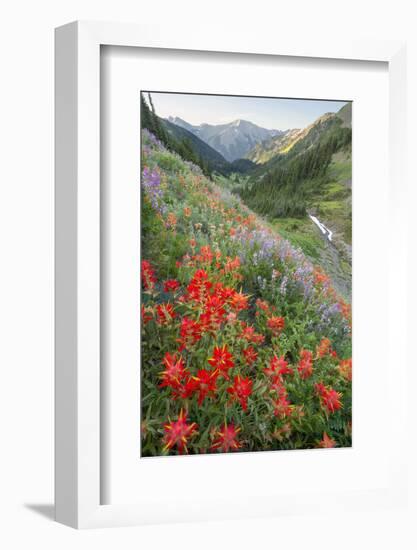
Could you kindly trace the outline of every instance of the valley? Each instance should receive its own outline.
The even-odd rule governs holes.
[[[221,187],[240,197],[245,204],[263,218],[271,228],[301,250],[313,262],[329,275],[334,286],[343,298],[350,303],[351,297],[352,231],[351,176],[352,172],[351,133],[351,104],[347,103],[336,113],[326,113],[304,128],[281,130],[263,128],[251,122],[239,119],[220,125],[206,124],[194,125],[178,117],[158,118],[162,135],[158,135],[158,129],[150,128],[165,144],[170,139],[177,144],[177,152],[184,158],[196,163]]]
[[[351,146],[350,105],[342,102],[288,101],[277,114],[283,100],[227,96],[218,98],[196,94],[165,94],[155,102],[165,116],[158,116],[151,96],[142,100],[141,127],[141,250],[141,331],[140,335],[141,457],[176,455],[352,447],[351,198]],[[259,125],[239,118],[243,113],[252,114]],[[269,130],[261,126],[284,127],[287,120],[292,130]],[[213,124],[213,120],[222,121],[228,116],[232,123]],[[208,123],[196,124],[204,114]]]

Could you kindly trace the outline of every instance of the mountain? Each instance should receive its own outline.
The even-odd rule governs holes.
[[[275,158],[281,159],[295,147],[295,152],[300,152],[318,142],[326,132],[330,131],[342,122],[341,127],[351,128],[351,117],[352,111],[351,102],[349,102],[336,113],[325,113],[304,129],[293,129],[285,131],[262,142],[257,144],[246,154],[246,158],[257,164],[266,164]]]
[[[274,136],[279,136],[285,134],[281,130],[273,130],[263,128],[249,121],[238,119],[226,124],[214,125],[209,124],[193,125],[178,117],[170,117],[168,121],[189,131],[205,142],[218,152],[227,160],[231,162],[237,159],[244,158],[247,154],[256,144],[269,139]]]
[[[185,141],[189,143],[195,154],[206,162],[210,171],[217,171],[221,173],[228,173],[229,169],[229,162],[218,152],[185,127],[172,122],[172,120],[164,119],[160,119],[169,135],[178,141],[181,142]],[[176,117],[175,120],[180,121],[185,124],[187,123]]]
[[[196,131],[195,131],[197,127],[190,124],[183,119],[179,117],[174,116],[176,117],[169,116],[166,120],[169,122],[187,130],[191,132],[196,133]]]
[[[351,128],[352,126],[352,102],[348,102],[348,103],[338,111],[337,116],[342,119],[344,128],[345,127],[347,127]]]
[[[285,152],[290,149],[295,142],[301,138],[305,130],[303,129],[292,129],[283,132],[282,134],[275,136],[268,140],[266,140],[257,144],[246,154],[245,158],[248,159],[257,164],[262,164],[268,161],[275,156]]]
[[[329,167],[336,153],[344,150],[348,156],[351,149],[351,130],[348,126],[349,118],[349,108],[342,107],[341,113],[326,113],[303,130],[294,130],[279,138],[275,137],[259,145],[248,154],[249,159],[259,163],[250,173],[250,181],[246,187],[239,193],[248,206],[262,214],[274,217],[302,216],[326,194],[329,181]],[[348,165],[343,168],[347,174],[351,169],[351,161],[349,156]]]

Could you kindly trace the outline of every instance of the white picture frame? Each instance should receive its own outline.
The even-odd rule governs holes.
[[[100,385],[100,49],[102,45],[280,56],[341,60],[380,61],[388,64],[389,78],[389,123],[390,191],[392,198],[392,214],[396,234],[404,230],[405,178],[403,171],[405,149],[405,46],[402,42],[376,41],[326,43],[326,41],[296,40],[292,43],[260,34],[249,38],[244,32],[223,33],[201,28],[191,30],[186,36],[176,33],[175,29],[108,23],[75,22],[56,29],[56,195],[55,199],[56,295],[56,520],[76,528],[116,526],[194,519],[208,519],[294,512],[302,513],[311,509],[326,509],[326,495],[314,493],[293,496],[281,503],[259,505],[256,514],[248,514],[248,508],[237,500],[232,511],[229,503],[220,500],[213,506],[186,518],[174,500],[145,508],[129,504],[101,504]],[[391,506],[400,504],[405,497],[404,452],[400,435],[395,453],[391,455],[386,487],[382,490],[371,489],[353,494],[341,492],[331,505],[343,508],[378,505]],[[401,248],[395,252],[391,276],[404,283],[402,292],[393,301],[389,295],[388,315],[404,320],[406,308],[405,275],[404,269],[406,250]],[[406,376],[405,335],[399,324],[393,337],[401,343],[396,350],[396,400],[405,393]],[[393,409],[395,423],[402,427],[405,413],[403,404]]]

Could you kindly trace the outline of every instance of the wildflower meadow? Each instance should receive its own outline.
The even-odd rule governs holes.
[[[141,456],[307,449],[351,446],[352,408],[351,308],[333,288],[329,277],[260,217],[245,206],[240,198],[204,175],[199,167],[170,151],[148,130],[142,130],[141,219]]]

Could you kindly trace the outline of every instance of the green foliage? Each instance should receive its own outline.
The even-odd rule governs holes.
[[[324,245],[323,240],[317,231],[315,227],[308,218],[277,218],[272,225],[283,237],[287,239],[295,246],[299,248],[310,258],[317,261],[320,259],[320,253]]]
[[[316,247],[304,219],[278,220],[273,229],[247,208],[233,191],[248,185],[247,178],[236,175],[208,180],[194,167],[186,163],[176,154],[145,136],[143,140],[146,176],[153,183],[143,187],[142,208],[142,257],[154,272],[153,284],[145,285],[142,292],[143,315],[141,344],[142,416],[142,455],[178,454],[176,446],[166,448],[166,424],[177,421],[183,409],[187,414],[187,422],[198,425],[198,433],[187,439],[188,452],[196,454],[210,452],[219,429],[226,423],[239,429],[239,451],[250,451],[313,448],[322,445],[325,432],[337,446],[351,446],[351,383],[340,371],[339,362],[351,356],[349,315],[342,312],[343,301],[320,279],[311,263],[285,240],[286,234],[297,233],[306,246]],[[200,401],[195,391],[184,397],[175,395],[175,387],[161,386],[165,353],[176,354],[182,358],[188,374],[195,380],[200,369],[210,370],[215,347],[226,346],[234,359],[229,378],[218,376],[215,390]],[[272,380],[265,370],[275,355],[282,356],[291,371],[282,376],[281,383],[291,408],[284,415],[277,410],[278,390],[272,387]],[[202,330],[198,340],[183,344],[182,321],[191,319],[202,326],[215,309],[223,319],[212,328]],[[230,390],[236,375],[250,380],[253,384],[245,410],[240,401],[232,398]],[[212,300],[209,309],[207,297],[190,299],[190,288],[197,271],[206,275]],[[318,382],[340,394],[340,407],[331,412],[324,406],[316,387]],[[304,379],[298,370],[302,350],[311,350],[314,371]],[[158,308],[170,305],[174,314],[168,321],[161,320]],[[244,353],[251,345],[258,354],[252,365],[247,363]],[[324,338],[330,338],[333,352],[318,353]],[[244,296],[242,308],[234,308],[230,296]],[[285,324],[277,332],[270,323],[280,315]],[[252,328],[258,339],[249,341],[244,335],[245,327]],[[174,278],[178,285],[175,291],[166,290],[166,282]]]
[[[272,217],[301,217],[305,215],[307,208],[329,180],[329,169],[334,153],[348,147],[351,142],[351,129],[342,127],[340,118],[333,117],[314,128],[287,153],[278,155],[269,162],[254,171],[249,184],[240,191],[240,196],[251,208],[260,213]]]
[[[178,139],[168,132],[165,124],[156,114],[152,101],[151,95],[149,92],[148,98],[151,108],[150,110],[142,94],[141,95],[141,122],[142,128],[146,128],[162,142],[168,150],[175,152],[180,155],[183,159],[198,165],[202,170],[205,175],[210,176],[211,172],[210,166],[208,161],[197,153],[193,147],[191,140],[189,136],[182,137]]]

